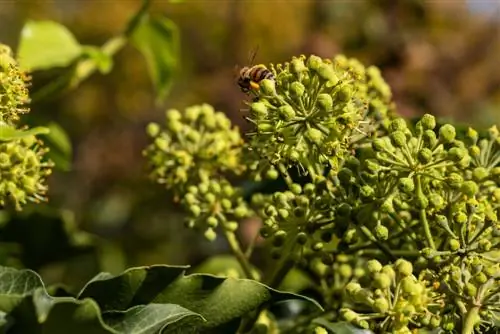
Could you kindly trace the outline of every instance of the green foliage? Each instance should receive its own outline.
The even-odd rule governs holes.
[[[18,270],[6,267],[0,267],[0,310],[6,315],[8,320],[2,324],[3,329],[8,329],[9,333],[32,333],[36,332],[61,333],[73,332],[80,333],[123,333],[134,334],[163,333],[232,332],[237,324],[237,319],[241,317],[248,311],[263,303],[273,303],[290,299],[300,299],[312,302],[303,297],[274,290],[254,281],[218,277],[200,274],[184,276],[185,267],[152,266],[148,267],[132,268],[117,276],[101,273],[87,283],[77,296],[51,296],[47,291],[40,277],[32,270]]]

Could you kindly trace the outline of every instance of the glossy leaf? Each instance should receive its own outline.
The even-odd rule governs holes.
[[[177,26],[170,20],[166,18],[153,18],[147,15],[143,15],[134,28],[131,35],[131,43],[142,53],[145,58],[150,76],[156,89],[157,100],[159,101],[165,98],[169,91],[172,83],[172,79],[177,66],[179,55],[179,34]]]
[[[34,272],[30,270],[18,270],[6,267],[0,267],[0,329],[6,332],[15,334],[20,333],[83,334],[151,334],[160,333],[165,328],[187,318],[194,318],[204,321],[201,316],[178,305],[164,304],[157,304],[139,305],[124,311],[109,311],[102,313],[100,308],[96,302],[90,298],[80,299],[69,297],[53,297],[48,294],[40,277]]]
[[[196,325],[203,333],[211,333],[234,332],[238,326],[241,317],[265,303],[273,303],[287,300],[298,299],[307,301],[322,309],[317,303],[310,299],[297,295],[274,290],[256,281],[245,279],[224,278],[201,274],[196,274],[184,276],[185,267],[175,267],[156,265],[157,266],[132,268],[117,276],[112,276],[108,274],[100,274],[88,283],[79,294],[79,298],[94,298],[104,311],[113,310],[125,310],[138,305],[153,303],[177,304],[203,316],[206,322],[199,321]]]
[[[67,28],[60,24],[52,21],[27,21],[21,32],[21,36],[17,56],[21,68],[28,71],[40,70],[44,70],[56,67],[66,67],[76,60],[82,54],[82,48],[71,32]]]

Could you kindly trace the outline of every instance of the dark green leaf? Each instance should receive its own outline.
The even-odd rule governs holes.
[[[79,43],[68,29],[61,24],[51,21],[28,21],[24,26],[22,30],[17,56],[21,68],[28,71],[40,70],[44,70],[56,67],[66,67],[76,60],[82,54],[82,49]]]
[[[184,308],[178,305],[168,304],[149,304],[135,306],[125,311],[114,311],[104,312],[103,316],[106,324],[120,333],[151,334],[161,333],[162,330],[168,326],[188,317],[196,317],[203,321],[203,318],[198,314]]]
[[[72,334],[152,334],[159,333],[164,328],[187,318],[194,318],[204,321],[201,316],[178,305],[162,304],[139,305],[124,311],[109,311],[101,314],[101,310],[96,302],[90,298],[80,299],[69,297],[53,297],[48,294],[39,275],[30,270],[18,270],[0,266],[0,328],[5,331],[8,326],[8,333],[19,334],[29,333]]]
[[[177,26],[171,20],[164,18],[152,18],[147,15],[143,15],[131,34],[131,43],[142,53],[145,58],[150,76],[156,89],[157,100],[159,101],[165,98],[169,91],[172,83],[173,74],[176,69],[179,57],[179,34]]]
[[[208,259],[197,267],[190,271],[194,273],[202,273],[215,275],[220,276],[227,276],[228,270],[233,270],[238,273],[239,277],[244,277],[244,273],[238,261],[234,256],[225,254],[221,255],[213,256]]]
[[[238,327],[240,318],[265,303],[274,303],[294,299],[305,300],[321,308],[317,303],[310,299],[305,297],[272,289],[256,281],[245,279],[223,278],[209,275],[197,274],[183,276],[184,267],[157,266],[132,268],[117,276],[103,275],[97,277],[87,284],[81,292],[79,298],[94,298],[104,311],[113,310],[125,310],[133,306],[152,303],[158,303],[177,304],[201,315],[207,321],[196,324],[203,333],[214,333],[233,332]]]
[[[5,123],[0,121],[0,141],[10,141],[20,139],[29,136],[41,134],[48,134],[50,130],[45,127],[36,127],[25,130],[17,129]]]

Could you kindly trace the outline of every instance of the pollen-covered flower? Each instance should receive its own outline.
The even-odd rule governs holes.
[[[29,102],[29,98],[27,86],[28,78],[25,73],[21,71],[13,57],[11,49],[7,45],[0,44],[0,120],[8,124],[11,124],[19,119],[19,115],[30,111],[27,105]]]
[[[232,126],[230,120],[221,112],[216,112],[211,105],[204,104],[189,107],[183,112],[173,109],[166,111],[166,121],[164,127],[154,122],[148,125],[147,132],[153,141],[146,149],[144,153],[150,165],[152,177],[158,182],[165,185],[169,188],[188,183],[194,184],[226,171],[237,173],[243,168],[240,162],[240,155],[243,143],[238,129]]]
[[[4,207],[5,205],[13,204],[16,210],[21,210],[23,205],[29,202],[38,202],[44,200],[44,196],[47,190],[46,177],[51,174],[52,163],[44,160],[44,154],[48,151],[42,148],[42,143],[33,136],[29,136],[18,140],[0,143],[0,206]]]

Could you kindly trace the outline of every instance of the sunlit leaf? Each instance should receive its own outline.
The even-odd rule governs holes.
[[[170,304],[177,304],[201,315],[206,321],[198,321],[196,325],[202,333],[234,333],[239,324],[241,318],[264,304],[296,299],[306,301],[321,309],[317,303],[309,298],[272,289],[254,280],[216,277],[211,275],[197,274],[184,276],[184,268],[158,265],[155,266],[132,268],[117,276],[105,275],[100,275],[87,284],[79,294],[79,298],[93,298],[104,311],[113,310],[125,310],[135,306],[153,303]],[[192,321],[191,326],[195,325]]]
[[[20,139],[29,136],[41,134],[48,134],[50,131],[47,127],[36,127],[24,130],[13,127],[3,122],[0,122],[0,141],[8,141]]]
[[[109,73],[113,66],[113,58],[108,53],[104,52],[101,48],[92,46],[84,46],[83,51],[84,56],[88,57],[87,61],[92,61],[101,74],[105,74]]]
[[[65,67],[69,65],[81,55],[82,51],[82,47],[68,29],[61,24],[51,21],[27,21],[21,32],[21,36],[17,56],[21,68],[28,71],[40,70],[44,70],[56,67]]]
[[[179,34],[177,26],[170,20],[166,18],[153,18],[147,15],[143,15],[131,34],[131,43],[142,53],[145,58],[150,76],[156,89],[157,100],[159,101],[165,98],[169,91],[172,83],[173,76],[177,66],[179,57]]]

